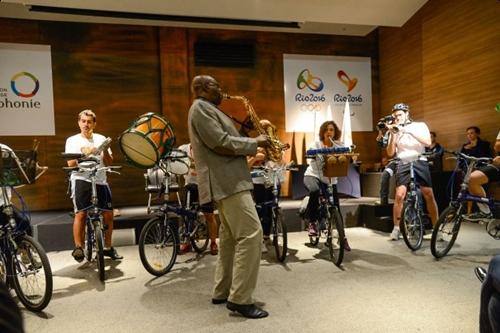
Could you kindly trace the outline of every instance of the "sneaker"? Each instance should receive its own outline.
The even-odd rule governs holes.
[[[123,259],[123,256],[119,255],[116,250],[112,246],[111,248],[103,250],[103,255],[109,257],[113,260],[119,260]]]
[[[395,241],[399,240],[399,238],[401,234],[400,235],[400,230],[398,229],[393,229],[392,233],[391,231],[390,239]]]
[[[479,211],[471,214],[465,215],[464,218],[469,221],[478,222],[480,221],[493,219],[493,216],[491,212],[489,213],[485,213],[481,211]]]
[[[317,236],[316,223],[309,223],[308,230],[308,235],[311,236]]]
[[[84,253],[82,247],[76,247],[72,252],[71,254],[76,261],[80,263],[81,262],[83,261],[84,257]]]

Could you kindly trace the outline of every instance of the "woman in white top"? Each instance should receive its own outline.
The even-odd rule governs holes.
[[[310,161],[309,165],[304,174],[304,184],[309,192],[309,200],[304,215],[309,222],[308,231],[310,236],[316,236],[317,232],[315,223],[318,219],[319,197],[321,192],[320,191],[325,189],[328,183],[332,183],[333,191],[334,203],[340,209],[336,186],[337,182],[337,177],[327,177],[323,176],[323,169],[325,161],[325,156],[318,154],[315,158]],[[326,148],[340,145],[342,144],[338,141],[342,133],[334,121],[326,121],[320,126],[319,133],[319,141],[314,142],[308,149],[315,149]]]

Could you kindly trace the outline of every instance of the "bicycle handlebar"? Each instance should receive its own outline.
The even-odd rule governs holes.
[[[451,154],[459,158],[466,159],[464,160],[471,161],[482,162],[491,163],[492,159],[493,158],[487,157],[476,157],[468,155],[465,154],[461,152],[451,151],[445,150],[446,153]]]

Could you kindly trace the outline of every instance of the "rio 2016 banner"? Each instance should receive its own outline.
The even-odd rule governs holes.
[[[40,135],[55,135],[52,76],[51,55],[50,45],[0,43],[0,136],[27,135],[31,136]]]
[[[351,116],[351,126],[353,131],[373,131],[372,118],[371,67],[370,57],[345,57],[300,55],[284,54],[284,75],[286,132],[318,132],[320,124],[327,120],[333,120],[341,129],[343,118],[343,113],[346,101],[349,101]]]

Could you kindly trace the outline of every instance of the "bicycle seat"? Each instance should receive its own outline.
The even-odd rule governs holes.
[[[97,162],[92,160],[87,160],[89,161],[83,161],[78,164],[78,168],[81,170],[86,171],[93,171],[98,164]]]

